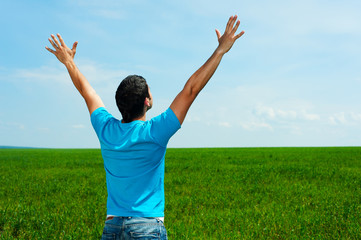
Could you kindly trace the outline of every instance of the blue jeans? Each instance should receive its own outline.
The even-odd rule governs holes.
[[[113,219],[105,221],[105,224],[101,240],[111,239],[118,240],[127,240],[136,239],[140,240],[153,239],[167,240],[167,235],[165,227],[162,221],[161,221],[156,218],[131,217],[130,217],[114,217]]]

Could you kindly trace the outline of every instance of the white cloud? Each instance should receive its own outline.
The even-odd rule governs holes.
[[[200,122],[201,120],[202,119],[198,116],[194,116],[190,114],[186,116],[185,121],[188,122]]]
[[[20,130],[25,130],[26,128],[25,124],[16,122],[1,122],[0,120],[0,127],[1,127]]]
[[[71,79],[65,67],[60,63],[56,62],[55,64],[47,65],[36,68],[22,69],[16,69],[12,70],[5,76],[1,76],[0,80],[5,81],[15,81],[17,80],[30,82],[49,83],[62,83],[68,85],[72,85]],[[79,59],[76,63],[79,69],[91,84],[103,88],[110,85],[115,82],[118,84],[124,77],[128,75],[128,72],[116,67],[99,64],[95,62],[83,59]],[[112,87],[112,92],[116,91]]]
[[[269,119],[274,119],[276,115],[275,110],[274,112],[273,108],[262,106],[257,106],[255,110],[255,114],[258,116],[264,116]]]
[[[103,64],[96,63],[96,62],[84,59],[80,59],[78,62],[78,67],[80,70],[86,77],[91,83],[99,84],[103,86],[115,81],[118,83],[125,77],[130,74],[129,73],[129,72],[120,68],[117,66],[110,66]],[[112,93],[116,90],[112,89]]]
[[[218,125],[222,127],[225,127],[230,128],[231,126],[232,125],[228,122],[219,122]]]
[[[81,129],[86,128],[86,126],[82,124],[74,124],[76,125],[72,125],[71,127],[77,129]]]
[[[355,121],[361,121],[361,113],[357,113],[351,112],[350,115],[351,115],[351,119]]]
[[[345,114],[344,112],[340,112],[340,113],[333,114],[333,115],[329,117],[330,122],[332,125],[343,124],[347,124],[348,120],[347,122]]]
[[[17,69],[13,71],[13,72],[9,74],[10,79],[14,80],[19,79],[24,80],[28,82],[38,82],[45,83],[43,82],[50,83],[56,82],[61,83],[68,83],[70,80],[68,75],[65,69],[61,69],[59,65],[59,67],[46,66],[42,66],[42,67],[31,69]]]
[[[318,114],[308,113],[305,109],[295,110],[291,110],[275,109],[274,107],[270,107],[261,105],[257,106],[256,106],[254,110],[254,114],[259,117],[265,118],[271,120],[277,121],[284,120],[307,120],[311,121],[320,120],[320,116]]]
[[[304,111],[301,112],[301,117],[306,120],[313,121],[319,120],[321,119],[320,115],[316,114],[311,114]]]
[[[337,125],[356,126],[360,126],[361,124],[361,113],[349,112],[338,112],[340,113],[335,113],[328,117],[328,123],[332,125]]]
[[[239,123],[242,128],[249,131],[252,131],[266,129],[270,131],[273,131],[273,129],[271,125],[267,123],[263,122],[244,122],[246,123],[240,122],[242,123]]]

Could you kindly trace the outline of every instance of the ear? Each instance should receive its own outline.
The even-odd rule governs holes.
[[[144,103],[145,106],[150,107],[150,99],[146,97]]]

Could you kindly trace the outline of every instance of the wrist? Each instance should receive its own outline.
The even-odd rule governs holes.
[[[72,68],[75,64],[73,60],[74,59],[71,59],[62,63],[64,64],[66,68]]]
[[[226,51],[218,46],[215,51],[215,54],[218,54],[222,56],[228,51]]]

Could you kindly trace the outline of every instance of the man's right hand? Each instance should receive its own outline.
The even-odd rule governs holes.
[[[228,22],[227,23],[225,31],[223,35],[222,36],[218,29],[216,29],[216,33],[218,38],[219,45],[216,51],[219,51],[224,54],[230,50],[236,40],[242,36],[245,32],[243,31],[236,35],[235,34],[241,22],[238,20],[235,26],[234,24],[237,19],[237,15],[230,17]]]

